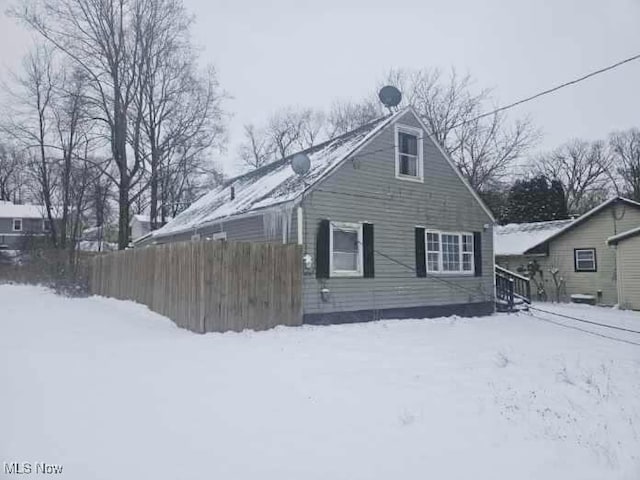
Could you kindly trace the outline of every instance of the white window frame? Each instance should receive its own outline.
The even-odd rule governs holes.
[[[363,228],[362,223],[334,222],[330,222],[329,254],[330,256],[330,277],[363,277]],[[336,270],[334,267],[334,230],[356,232],[358,236],[357,270]]]
[[[42,222],[42,231],[46,233],[47,233],[51,232],[51,224],[49,220],[47,219],[43,219]],[[48,222],[49,223],[49,227],[47,230],[46,226]]]
[[[422,183],[424,182],[424,166],[423,143],[423,133],[422,129],[414,127],[398,124],[396,124],[394,136],[395,140],[395,174],[397,179]],[[400,158],[401,154],[400,149],[399,134],[402,133],[417,136],[417,156],[416,160],[417,176],[408,175],[400,173]]]
[[[211,239],[214,241],[226,241],[227,239],[227,232],[225,231],[221,231],[223,232],[219,232],[213,233]]]
[[[456,232],[433,230],[425,230],[425,264],[428,273],[447,275],[456,275],[475,276],[475,247],[473,241],[473,232]],[[443,247],[442,236],[444,235],[449,235],[458,236],[459,240],[459,270],[443,270]],[[438,254],[438,270],[431,270],[429,267],[429,253],[435,253],[435,250],[429,250],[428,234],[437,234],[439,247]],[[471,270],[463,270],[463,259],[465,253],[471,253]],[[464,252],[463,247],[463,236],[467,236],[471,237],[471,252]]]
[[[589,273],[597,272],[596,248],[576,248],[574,252],[575,272],[591,272]],[[588,269],[580,268],[579,269],[579,265],[578,254],[582,252],[587,252],[592,254],[592,260],[593,268]],[[586,260],[581,260],[584,261]]]
[[[24,220],[21,218],[16,218],[12,219],[12,231],[15,232],[22,232],[24,229]],[[19,221],[20,223],[20,227],[19,229],[15,228],[16,226],[16,221]]]

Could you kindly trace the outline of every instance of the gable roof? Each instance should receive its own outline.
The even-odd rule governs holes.
[[[524,252],[526,254],[545,243],[553,240],[566,233],[572,229],[588,220],[592,217],[606,208],[615,204],[620,203],[636,208],[640,208],[640,203],[634,201],[620,196],[616,196],[602,203],[576,219],[574,221],[558,231],[546,239],[532,246]]]
[[[610,237],[606,240],[608,245],[616,245],[620,242],[636,236],[640,235],[640,226]]]
[[[264,166],[254,171],[238,176],[223,183],[201,198],[163,227],[153,232],[153,237],[161,237],[185,232],[232,218],[259,213],[274,208],[284,208],[329,175],[352,155],[357,152],[385,128],[410,111],[420,123],[425,133],[439,149],[461,180],[467,187],[493,222],[493,215],[477,194],[469,185],[448,156],[429,134],[427,128],[410,106],[392,114],[384,116],[345,134]],[[290,167],[291,158],[299,153],[307,154],[311,162],[310,170],[303,176],[296,175]]]
[[[574,219],[560,220],[537,222],[515,224],[515,223],[494,227],[494,254],[506,256],[515,255],[522,255],[531,248],[545,241],[553,235],[573,222]]]
[[[43,219],[47,217],[47,215],[45,207],[41,205],[19,204],[15,204],[9,201],[0,201],[0,218],[12,218],[39,219]]]

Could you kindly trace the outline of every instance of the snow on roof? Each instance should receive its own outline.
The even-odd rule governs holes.
[[[33,218],[37,219],[44,218],[47,216],[45,207],[41,205],[15,204],[9,201],[0,201],[0,218]]]
[[[165,226],[153,232],[153,236],[165,236],[193,229],[220,220],[291,202],[296,199],[310,186],[322,179],[351,154],[378,132],[396,118],[406,113],[409,109],[403,109],[394,114],[382,117],[351,132],[303,151],[309,156],[311,163],[310,171],[302,177],[293,172],[290,166],[291,155],[261,168],[228,181],[202,197]],[[231,199],[231,187],[235,198]]]
[[[573,219],[561,220],[515,224],[509,224],[502,226],[496,226],[494,229],[494,249],[495,255],[522,255],[526,251],[543,242],[572,223]]]
[[[569,230],[584,222],[594,215],[611,205],[618,203],[622,203],[636,208],[640,208],[640,203],[637,202],[624,197],[616,196],[604,202],[585,213],[581,216],[575,219],[572,223],[568,224],[559,230],[555,232],[549,237],[538,242],[527,249],[528,250],[538,246],[543,242],[554,239]]]
[[[150,215],[148,214],[136,214],[132,215],[132,220],[134,219],[142,223],[150,223]],[[162,222],[162,218],[161,216],[157,216],[156,218],[156,222],[160,223]],[[165,221],[169,221],[172,220],[172,217],[165,217]]]

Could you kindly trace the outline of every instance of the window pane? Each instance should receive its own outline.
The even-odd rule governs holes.
[[[399,132],[399,141],[400,153],[404,153],[412,155],[417,157],[417,140],[418,142],[417,136],[403,132]]]
[[[405,175],[413,176],[417,176],[417,157],[413,157],[408,155],[400,155],[400,174]]]
[[[462,240],[463,238],[463,252],[473,252],[473,236],[471,235],[463,235]]]
[[[427,267],[429,272],[430,271],[439,271],[439,253],[433,252],[429,252],[427,257],[428,263]]]
[[[439,234],[437,233],[427,233],[427,250],[430,251],[438,251],[440,250],[439,245]]]
[[[452,235],[442,234],[443,271],[460,271],[460,237],[457,235]]]
[[[578,260],[586,260],[591,261],[593,258],[593,251],[579,251],[577,252]]]
[[[472,271],[473,259],[473,254],[471,253],[463,253],[463,271]]]
[[[335,270],[358,271],[357,253],[347,252],[340,252],[334,251],[333,256],[333,269]]]
[[[353,231],[346,231],[334,229],[333,234],[333,247],[334,251],[345,252],[358,252],[358,236],[357,232]]]

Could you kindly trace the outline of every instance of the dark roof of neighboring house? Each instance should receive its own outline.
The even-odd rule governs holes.
[[[634,201],[623,197],[617,196],[606,201],[577,218],[566,226],[544,240],[532,246],[524,252],[526,254],[539,247],[557,238],[585,222],[598,213],[606,208],[615,204],[621,203],[636,208],[640,208],[640,203]]]
[[[635,228],[621,233],[608,238],[606,243],[609,245],[616,245],[620,242],[636,236],[640,235],[640,226]]]

